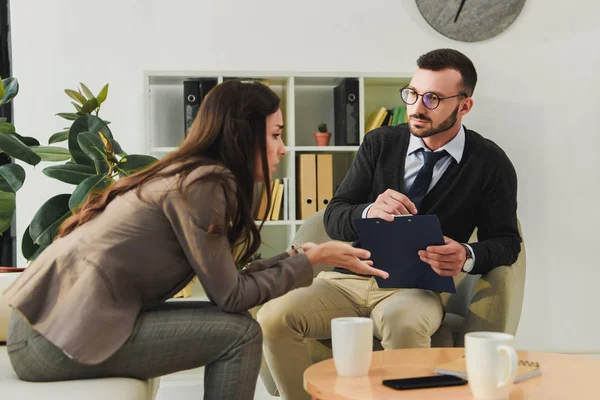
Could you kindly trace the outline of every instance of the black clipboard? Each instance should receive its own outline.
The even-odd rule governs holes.
[[[373,218],[357,219],[353,221],[360,240],[360,246],[370,252],[374,267],[390,273],[388,279],[375,277],[380,288],[418,288],[442,292],[455,293],[456,291],[453,278],[440,276],[429,265],[420,259],[418,252],[431,245],[444,245],[444,240],[439,221],[436,215],[410,215],[395,217],[392,223],[379,218]]]

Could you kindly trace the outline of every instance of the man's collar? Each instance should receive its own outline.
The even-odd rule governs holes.
[[[461,127],[459,131],[455,137],[439,149],[435,151],[440,151],[444,149],[456,160],[457,164],[461,161],[464,150],[465,142],[465,135],[464,126],[461,125]],[[413,154],[420,149],[427,149],[422,139],[411,134],[408,148],[407,155]]]

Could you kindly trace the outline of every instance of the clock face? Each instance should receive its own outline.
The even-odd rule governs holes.
[[[523,8],[525,0],[416,0],[417,5],[423,17],[434,29],[445,36],[455,40],[467,42],[475,42],[485,40],[498,35],[512,24]]]

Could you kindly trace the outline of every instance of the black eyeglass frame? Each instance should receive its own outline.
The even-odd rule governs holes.
[[[405,104],[410,105],[414,105],[418,100],[419,96],[421,96],[421,100],[424,106],[430,110],[434,110],[439,107],[440,102],[443,100],[454,98],[461,96],[470,97],[466,93],[462,92],[456,95],[444,97],[441,97],[437,94],[433,92],[427,92],[420,94],[413,89],[407,86],[405,86],[399,90],[402,100]],[[435,107],[432,108],[427,105],[424,100],[424,96],[428,94],[433,95],[437,97],[438,101]],[[405,89],[410,90],[416,94],[416,98],[414,102],[410,103],[405,100],[402,94]]]

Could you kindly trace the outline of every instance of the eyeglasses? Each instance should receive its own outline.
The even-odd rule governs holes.
[[[400,90],[402,100],[408,105],[412,105],[416,103],[419,97],[421,95],[423,104],[428,109],[432,110],[436,109],[439,105],[440,101],[447,99],[463,96],[468,97],[465,93],[460,93],[456,95],[452,96],[444,97],[440,97],[436,94],[432,92],[428,92],[421,94],[419,94],[411,88],[405,87]]]

